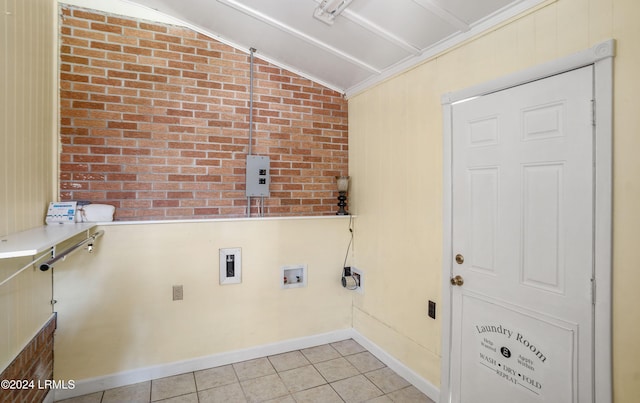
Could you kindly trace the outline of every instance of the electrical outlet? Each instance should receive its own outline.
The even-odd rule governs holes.
[[[354,267],[351,267],[351,276],[354,278],[356,285],[355,291],[362,294],[364,293],[364,275],[363,271]]]
[[[428,303],[428,316],[434,319],[436,319],[436,303],[433,301],[429,300]]]
[[[179,300],[183,300],[183,286],[181,285],[174,285],[173,288],[173,300],[175,301]]]

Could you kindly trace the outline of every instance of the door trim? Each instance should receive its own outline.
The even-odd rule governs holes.
[[[594,65],[595,128],[595,157],[594,264],[594,277],[597,288],[594,288],[594,377],[598,382],[593,382],[595,402],[608,403],[612,402],[612,316],[611,309],[612,287],[612,149],[613,121],[613,59],[615,55],[615,40],[611,39],[580,52],[478,85],[443,95],[441,101],[443,109],[443,243],[442,270],[442,343],[440,403],[450,403],[450,388],[451,314],[452,298],[450,281],[453,251],[452,244],[452,105],[457,102],[513,87],[585,66]]]

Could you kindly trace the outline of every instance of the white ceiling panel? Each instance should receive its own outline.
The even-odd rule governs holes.
[[[347,18],[338,18],[331,26],[310,17],[318,4],[311,0],[297,1],[294,6],[287,8],[286,13],[279,14],[275,12],[270,2],[255,0],[243,0],[244,3],[257,13],[278,21],[281,25],[281,29],[301,33],[306,36],[313,38],[318,42],[347,54],[369,66],[373,67],[376,72],[390,66],[398,60],[408,56],[410,52],[390,42],[381,40],[380,36],[372,30],[362,29],[361,25]],[[281,0],[276,3],[291,3],[287,0]],[[306,55],[312,59],[314,55]]]
[[[457,29],[428,10],[412,0],[395,0],[394,2],[368,1],[354,1],[342,15],[346,18],[356,15],[394,34],[416,48],[418,52],[445,38],[455,33]]]
[[[481,0],[477,1],[461,0],[430,0],[468,24],[470,25],[481,20],[510,5],[517,2],[510,0]]]
[[[65,2],[87,5],[95,4],[97,10],[119,3],[148,7],[246,52],[251,48],[257,49],[256,56],[351,96],[476,34],[541,3],[543,0],[354,0],[337,16],[331,25],[314,18],[314,10],[324,0],[111,0],[108,5],[102,0],[59,0]]]

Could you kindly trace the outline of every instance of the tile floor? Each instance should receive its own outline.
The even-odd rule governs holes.
[[[148,402],[179,403],[205,403],[268,402],[287,403],[306,402],[321,403],[344,402],[402,402],[411,403],[415,402],[434,403],[429,398],[385,365],[355,341],[350,339],[343,341],[227,365],[126,386],[60,401],[66,403],[125,403]]]

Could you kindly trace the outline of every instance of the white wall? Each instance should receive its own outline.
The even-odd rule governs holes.
[[[101,227],[106,234],[97,241],[95,253],[79,252],[56,266],[54,296],[57,301],[58,325],[55,341],[55,377],[62,380],[83,380],[128,371],[335,331],[352,328],[351,313],[352,293],[342,288],[340,282],[341,270],[350,235],[348,217],[319,217],[309,218],[249,219],[182,223],[132,224],[124,223]],[[219,285],[219,248],[242,247],[242,284]],[[308,284],[305,288],[280,289],[280,266],[308,264]],[[183,301],[172,301],[172,285],[183,285],[184,297]]]

